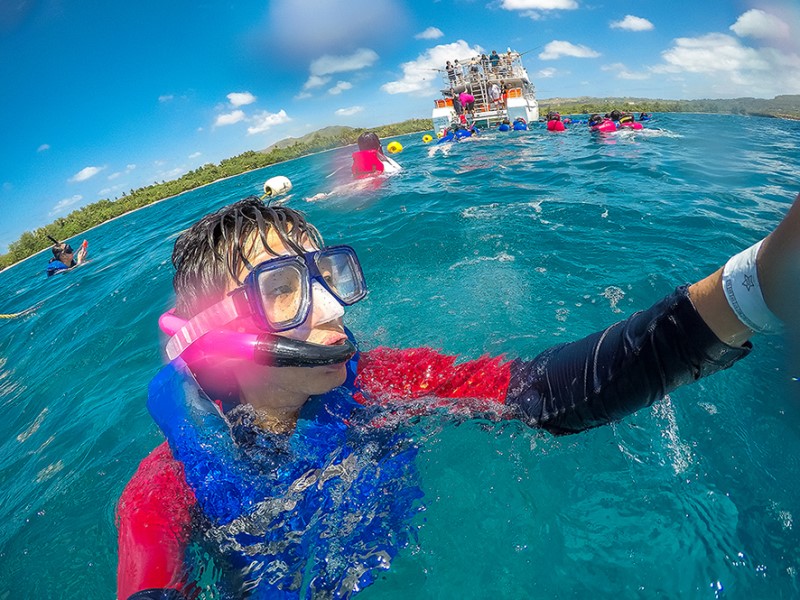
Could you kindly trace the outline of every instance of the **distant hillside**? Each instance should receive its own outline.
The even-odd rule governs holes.
[[[618,97],[596,98],[591,97],[539,99],[540,109],[543,114],[551,110],[569,114],[586,113],[604,113],[614,109],[626,110],[633,112],[681,112],[726,113],[745,115],[800,119],[800,95],[783,95],[770,99],[763,99],[748,97],[729,99],[676,100],[629,97]]]
[[[274,149],[283,149],[298,144],[304,144],[315,145],[320,139],[327,138],[336,138],[349,136],[355,129],[351,127],[343,126],[328,126],[297,138],[293,137],[286,138],[275,143],[260,152],[267,153]]]

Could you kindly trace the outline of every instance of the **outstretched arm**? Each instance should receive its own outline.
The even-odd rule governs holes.
[[[749,353],[752,330],[737,317],[722,288],[723,268],[687,288],[683,287],[646,310],[580,340],[550,348],[531,361],[515,360],[508,364],[496,359],[484,359],[456,365],[454,357],[447,357],[429,349],[404,350],[377,349],[362,357],[359,384],[376,399],[435,397],[480,399],[512,406],[527,424],[558,434],[573,433],[618,420],[653,403],[676,388],[726,368]],[[757,255],[757,273],[768,309],[799,332],[800,321],[793,311],[800,294],[800,195],[783,221],[762,244]]]
[[[728,367],[750,351],[749,339],[755,331],[782,320],[797,331],[800,321],[794,312],[800,289],[800,195],[782,222],[763,242],[733,258],[722,268],[686,289],[682,288],[649,309],[576,342],[549,349],[529,363],[515,361],[512,365],[507,403],[517,406],[530,424],[558,433],[571,433],[619,419],[651,404],[675,388]]]
[[[763,242],[757,255],[757,275],[764,301],[771,312],[791,328],[797,329],[800,323],[797,312],[797,303],[800,296],[800,195],[798,195],[785,218]],[[722,286],[723,267],[689,287],[690,297],[699,314],[721,341],[731,345],[740,345],[752,336],[753,331],[740,320],[726,299]]]

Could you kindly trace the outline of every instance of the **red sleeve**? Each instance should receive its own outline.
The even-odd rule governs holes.
[[[118,545],[118,573],[117,592],[118,598],[123,599],[140,590],[154,588],[181,588],[183,584],[182,577],[184,572],[183,561],[190,530],[191,508],[196,502],[193,493],[185,481],[182,465],[172,457],[168,445],[164,442],[142,461],[136,473],[124,489],[117,507]]]
[[[510,363],[504,363],[502,358],[483,357],[470,361],[456,364],[457,357],[444,355],[430,348],[402,349],[402,350],[380,347],[360,355],[357,383],[366,394],[365,401],[379,402],[417,399],[426,396],[433,396],[446,399],[466,398],[500,403],[504,402],[510,379]]]

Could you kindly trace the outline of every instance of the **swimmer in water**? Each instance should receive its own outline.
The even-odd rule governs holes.
[[[531,361],[485,358],[462,362],[427,348],[405,350],[378,348],[358,354],[355,337],[345,326],[345,308],[365,299],[368,287],[354,248],[326,245],[317,229],[299,212],[284,206],[266,206],[253,196],[207,215],[178,237],[173,251],[175,308],[160,319],[167,334],[167,364],[150,383],[147,406],[167,440],[145,458],[122,494],[118,508],[118,598],[139,600],[193,598],[198,592],[191,575],[197,557],[211,557],[224,597],[348,596],[369,585],[410,540],[409,524],[421,493],[415,466],[415,447],[382,411],[413,402],[412,418],[463,398],[482,418],[513,419],[556,434],[574,433],[618,420],[657,401],[676,388],[729,367],[749,353],[754,332],[771,330],[782,320],[797,325],[796,299],[800,293],[800,195],[778,227],[761,242],[731,258],[726,265],[694,284],[677,288],[652,306],[583,339],[546,349]]]
[[[88,242],[84,241],[76,254],[69,244],[65,242],[61,243],[48,235],[53,244],[52,250],[53,256],[49,261],[46,269],[46,273],[48,277],[58,273],[64,272],[84,262],[87,255],[87,250]]]
[[[375,174],[386,173],[392,173],[400,171],[401,167],[396,161],[385,155],[379,137],[373,132],[364,132],[359,137],[357,141],[359,150],[353,153],[353,162],[352,169],[353,175],[357,178],[367,177]]]

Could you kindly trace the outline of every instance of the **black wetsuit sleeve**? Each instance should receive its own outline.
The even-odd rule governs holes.
[[[559,434],[572,433],[618,420],[652,403],[678,387],[726,368],[749,353],[751,344],[736,349],[721,342],[698,314],[688,296],[688,287],[681,287],[649,309],[636,313],[627,319],[578,341],[550,348],[531,361],[513,360],[506,404],[517,407],[525,423]]]

